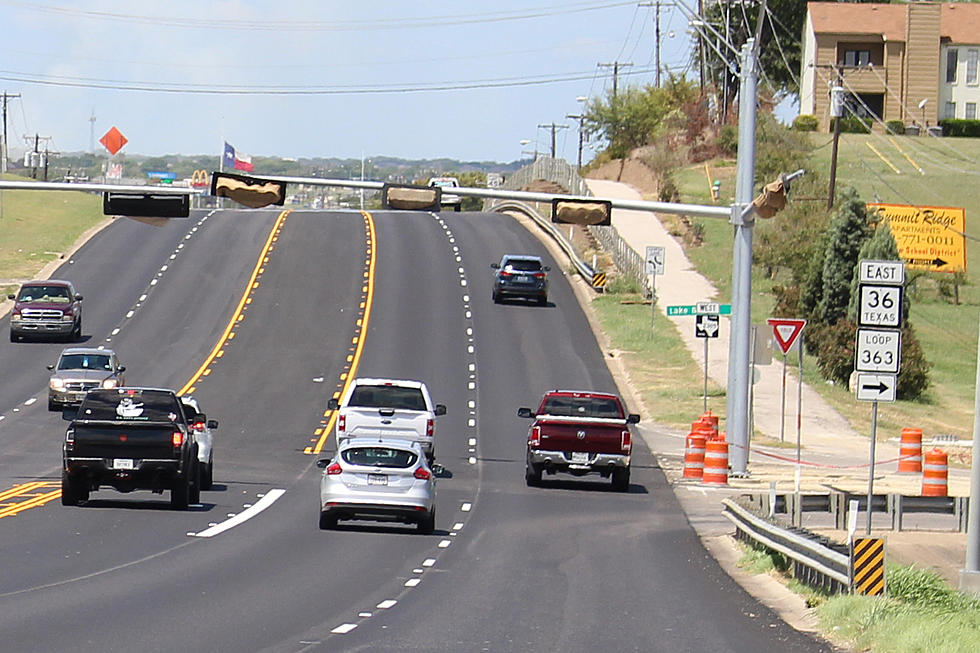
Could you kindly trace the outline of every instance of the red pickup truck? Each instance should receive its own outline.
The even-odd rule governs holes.
[[[632,435],[628,425],[639,423],[639,415],[627,413],[620,398],[614,394],[586,391],[555,390],[545,394],[536,412],[524,407],[518,409],[518,417],[535,419],[528,431],[525,479],[528,486],[540,486],[543,471],[550,475],[559,472],[580,476],[599,473],[603,478],[611,478],[615,491],[625,492],[629,490]]]

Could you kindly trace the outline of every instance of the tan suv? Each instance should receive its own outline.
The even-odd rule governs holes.
[[[53,372],[49,380],[48,409],[52,411],[60,410],[68,406],[78,406],[86,394],[89,390],[100,388],[110,389],[126,385],[123,374],[125,370],[114,351],[107,349],[72,347],[62,351],[57,364],[46,367]]]

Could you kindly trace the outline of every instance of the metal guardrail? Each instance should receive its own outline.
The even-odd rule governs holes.
[[[560,230],[556,228],[550,219],[544,217],[532,206],[523,202],[511,200],[506,200],[500,202],[492,203],[486,210],[497,212],[518,211],[528,216],[555,241],[572,262],[576,269],[590,284],[596,271],[577,255],[572,245]]]
[[[835,545],[827,540],[798,528],[785,528],[758,515],[737,500],[729,498],[723,500],[724,514],[736,527],[736,538],[745,540],[749,539],[784,555],[793,561],[793,575],[802,582],[831,591],[841,592],[850,590],[852,581],[850,559],[846,545]]]
[[[577,169],[572,166],[564,159],[540,156],[529,165],[523,167],[508,177],[500,187],[505,189],[516,190],[529,186],[533,181],[544,180],[553,182],[565,189],[569,194],[578,195],[592,195],[584,181],[579,175]]]
[[[646,273],[646,267],[644,257],[637,253],[619,234],[614,226],[588,226],[589,230],[604,249],[612,255],[614,264],[623,274],[636,280],[643,289],[648,298],[653,295],[649,277]]]

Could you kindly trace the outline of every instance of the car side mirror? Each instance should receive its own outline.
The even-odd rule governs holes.
[[[636,424],[640,422],[640,415],[638,414],[629,414],[627,418],[627,423],[630,424]]]
[[[124,366],[119,366],[117,370],[117,373],[122,373],[126,371],[126,367]]]
[[[327,408],[330,410],[337,410],[339,407],[339,403],[337,399],[333,398],[332,398],[328,400],[327,404]]]
[[[550,266],[543,266],[543,270],[547,272],[551,270]]]
[[[78,412],[78,406],[67,406],[62,409],[62,421],[73,421],[77,418]]]
[[[316,467],[322,469],[326,468],[330,461],[329,459],[318,459],[315,464],[316,464]]]
[[[530,408],[524,407],[520,407],[517,412],[517,416],[523,418],[530,418],[534,417],[534,413],[532,412]]]
[[[50,364],[45,367],[50,371],[53,371],[56,365]]]
[[[491,265],[490,263],[490,268],[495,270],[500,268],[500,265],[497,263],[492,263]],[[14,296],[9,297],[12,299],[13,297]]]
[[[81,295],[76,295],[75,298],[76,301],[81,301],[83,300],[83,296]]]
[[[441,404],[436,404],[434,414],[437,416],[445,415],[447,411],[446,405]]]
[[[218,421],[213,419],[207,421],[207,427],[210,429],[217,429],[218,427]]]

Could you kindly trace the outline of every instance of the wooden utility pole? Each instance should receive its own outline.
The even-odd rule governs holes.
[[[0,150],[0,172],[6,173],[8,169],[8,147],[7,124],[7,104],[10,99],[21,98],[20,94],[8,94],[5,90],[2,95],[2,108],[3,138]]]
[[[843,115],[844,98],[840,97],[837,101],[837,114],[834,118],[834,136],[833,140],[827,206],[828,210],[833,208],[835,197],[835,189],[838,153],[838,147],[840,131],[840,122]],[[832,89],[831,106],[831,115],[833,116],[835,112],[835,99],[833,95],[835,93],[843,94],[842,85],[842,70],[838,65],[837,70],[837,79],[836,86]]]
[[[584,120],[585,116],[582,114],[567,114],[565,118],[575,119],[579,121],[578,136],[578,145],[577,168],[581,170],[582,164],[583,149],[584,137]]]
[[[620,67],[629,67],[633,66],[633,62],[620,62],[616,61],[611,63],[599,63],[597,67],[604,68],[613,68],[613,92],[612,96],[614,100],[617,97],[618,89],[618,76]]]
[[[559,129],[567,129],[569,125],[560,125],[553,123],[549,124],[538,124],[539,128],[551,129],[551,157],[556,158],[556,131]]]

